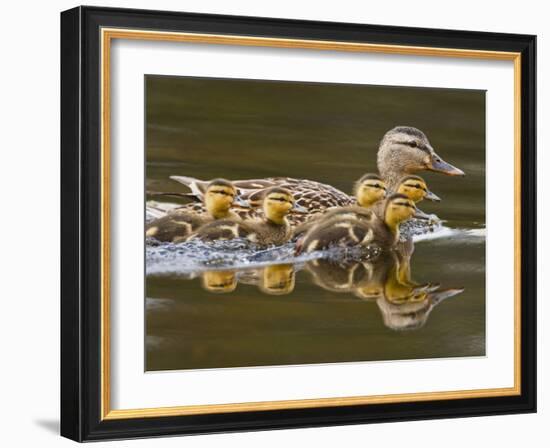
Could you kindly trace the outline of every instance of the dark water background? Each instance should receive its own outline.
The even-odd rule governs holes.
[[[353,182],[366,172],[375,172],[378,143],[385,132],[397,125],[415,126],[424,131],[441,157],[467,172],[466,178],[454,178],[432,173],[420,173],[433,191],[443,199],[441,203],[422,202],[420,208],[445,220],[444,230],[416,244],[411,263],[412,278],[419,283],[439,283],[444,288],[464,288],[463,292],[436,305],[419,328],[402,331],[388,327],[380,307],[349,292],[337,293],[317,286],[308,271],[297,264],[293,291],[284,295],[268,295],[253,281],[246,281],[252,269],[236,272],[244,280],[230,293],[213,293],[202,288],[200,278],[174,269],[150,269],[146,281],[146,370],[156,370],[426,358],[485,355],[485,92],[481,91],[239,80],[225,80],[147,76],[146,81],[146,189],[157,191],[187,191],[168,177],[175,174],[207,179],[218,177],[237,179],[283,176],[316,179],[350,193]]]

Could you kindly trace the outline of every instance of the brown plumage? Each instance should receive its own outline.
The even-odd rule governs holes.
[[[335,207],[350,205],[354,203],[354,198],[331,186],[314,181],[282,177],[280,178],[271,178],[252,180],[236,181],[232,182],[238,189],[240,197],[249,202],[251,208],[233,207],[232,211],[243,220],[258,219],[263,219],[264,215],[261,206],[262,199],[268,188],[278,187],[290,190],[295,198],[296,204],[307,209],[307,213],[290,212],[287,218],[291,226],[295,226],[305,222],[312,217],[321,214],[328,209]],[[190,187],[195,194],[200,197],[200,192],[206,182],[191,178],[179,176],[171,176],[171,178]],[[204,206],[200,203],[190,203],[178,208],[193,213],[204,213]]]

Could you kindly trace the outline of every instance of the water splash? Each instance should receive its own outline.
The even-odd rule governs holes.
[[[442,226],[432,232],[413,236],[413,240],[415,243],[427,241],[435,241],[440,240],[446,243],[452,242],[457,244],[472,243],[479,243],[486,239],[486,228],[473,229],[457,228],[453,228]]]
[[[348,249],[340,249],[336,248],[299,255],[295,255],[295,246],[292,242],[279,246],[264,248],[255,245],[244,239],[235,239],[228,241],[221,241],[205,242],[198,240],[193,240],[181,243],[156,243],[152,240],[147,240],[146,251],[146,273],[150,276],[175,275],[191,278],[204,271],[231,269],[253,269],[278,264],[294,264],[298,268],[307,261],[321,258],[350,261],[359,259],[366,260],[374,258],[378,255],[377,251],[369,250],[360,247]],[[413,237],[414,242],[434,241],[432,242],[478,243],[485,238],[485,229],[458,229],[441,226],[431,232]]]
[[[254,245],[245,240],[238,239],[227,241],[202,242],[198,239],[176,244],[168,243],[156,246],[146,246],[146,269],[147,275],[162,275],[173,274],[185,276],[192,276],[198,272],[219,269],[241,269],[261,267],[274,264],[301,263],[321,257],[322,253],[305,254],[298,256],[293,255],[295,248],[293,243],[288,243],[284,245],[264,249]]]

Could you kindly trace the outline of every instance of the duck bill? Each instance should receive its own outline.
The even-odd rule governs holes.
[[[451,176],[465,176],[464,172],[458,168],[444,161],[443,159],[436,155],[433,156],[430,163],[428,167],[429,170]]]
[[[425,213],[417,208],[414,215],[413,214],[413,218],[424,220],[431,220],[432,218],[431,216]]]
[[[436,202],[440,202],[441,200],[442,199],[435,194],[429,190],[428,190],[426,195],[425,198],[425,199]]]

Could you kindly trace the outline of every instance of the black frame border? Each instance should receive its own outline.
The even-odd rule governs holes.
[[[61,13],[61,435],[77,441],[81,441],[306,427],[536,412],[536,82],[536,36],[525,35],[325,22],[93,7],[78,7]],[[101,420],[101,273],[100,269],[101,257],[101,152],[100,137],[101,77],[100,31],[102,27],[320,40],[515,52],[521,53],[521,381],[521,395],[496,397],[331,407],[112,420]]]

